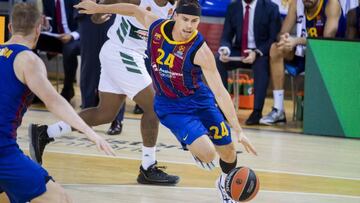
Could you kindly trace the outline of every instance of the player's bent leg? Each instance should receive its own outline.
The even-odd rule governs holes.
[[[56,183],[51,180],[46,184],[46,192],[40,196],[32,200],[31,203],[50,203],[48,202],[55,203],[71,203],[73,202],[69,195],[65,192],[64,188],[62,187],[57,183]]]
[[[273,93],[274,99],[274,105],[271,111],[266,115],[261,118],[259,122],[261,124],[268,125],[272,125],[276,123],[282,123],[286,122],[286,118],[283,109],[284,91],[284,87],[285,73],[284,71],[285,67],[284,60],[290,61],[294,58],[295,52],[293,51],[286,51],[282,50],[274,43],[271,48],[270,53],[270,71],[274,89]]]
[[[151,85],[149,85],[138,93],[133,99],[143,110],[144,112],[141,119],[141,132],[144,146],[147,147],[154,147],[156,144],[158,134],[159,122],[157,116],[154,111],[153,105],[154,101],[154,93]]]
[[[236,151],[233,143],[231,142],[230,144],[219,146],[215,146],[220,158],[219,162],[222,172],[218,179],[217,179],[215,184],[219,194],[220,198],[221,199],[223,203],[234,203],[237,201],[232,200],[227,194],[225,190],[225,179],[227,175],[230,171],[236,167],[237,162]]]
[[[31,159],[41,165],[42,163],[42,159],[43,153],[47,144],[54,141],[54,138],[50,138],[47,132],[48,126],[46,125],[41,125],[33,124],[31,123],[28,128],[29,144],[29,150]]]
[[[44,195],[48,191],[47,184],[52,181],[51,178],[46,170],[31,160],[17,147],[10,147],[3,150],[3,155],[0,160],[0,171],[1,177],[0,186],[6,193],[11,202],[27,202],[35,200]],[[45,202],[59,202],[55,200],[51,201],[47,198]],[[53,190],[51,186],[50,190]]]
[[[273,85],[275,90],[280,89],[282,89],[284,81],[284,59],[285,55],[283,51],[279,49],[277,45],[275,44],[276,43],[272,44],[270,51],[270,70],[271,78],[273,82]]]
[[[236,159],[236,151],[233,142],[230,142],[232,143],[226,145],[220,146],[215,146],[216,150],[220,157],[220,159],[224,161],[229,163],[233,163]]]
[[[198,167],[202,169],[208,170],[212,170],[215,166],[214,159],[215,161],[216,153],[215,148],[213,144],[209,138],[207,134],[197,138],[197,139],[189,145],[187,147],[190,151],[194,158],[194,160]]]
[[[141,119],[141,131],[143,143],[142,154],[142,163],[140,167],[140,172],[136,181],[141,184],[171,185],[174,185],[178,183],[180,179],[179,177],[174,175],[170,175],[166,173],[157,166],[157,162],[155,156],[156,147],[155,149],[158,133],[159,121],[154,111],[153,106],[154,93],[150,84],[142,90],[133,97],[133,100],[142,108],[144,112]]]
[[[195,140],[193,143],[187,146],[191,153],[202,161],[206,163],[209,163],[215,159],[216,153],[215,148],[213,144],[207,135],[203,135]]]
[[[90,126],[95,126],[112,122],[115,118],[117,114],[122,106],[127,96],[118,94],[103,92],[99,92],[99,103],[97,107],[90,108],[82,110],[79,114],[80,117]]]

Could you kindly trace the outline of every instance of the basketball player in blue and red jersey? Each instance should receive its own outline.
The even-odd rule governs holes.
[[[337,37],[343,37],[345,33],[345,27],[346,23],[342,14],[342,10],[338,0],[291,0],[289,7],[288,13],[283,23],[279,36],[278,41],[272,44],[270,51],[270,71],[274,89],[273,91],[274,103],[272,111],[259,120],[260,124],[270,125],[278,123],[285,123],[286,119],[284,109],[284,80],[285,76],[284,69],[286,68],[289,74],[296,76],[305,70],[305,54],[306,37],[313,37],[317,38],[326,37],[330,38]],[[296,25],[297,35],[292,37],[290,34],[293,29]]]
[[[46,70],[45,66],[39,57],[34,54],[31,50],[35,47],[41,30],[41,15],[36,6],[28,3],[22,3],[14,5],[10,20],[9,29],[12,34],[10,40],[0,46],[0,190],[5,192],[11,203],[40,202],[45,203],[54,202],[63,203],[72,202],[61,186],[53,181],[46,170],[26,156],[20,149],[16,141],[17,135],[17,129],[21,124],[23,116],[31,102],[34,93],[45,103],[47,108],[57,116],[72,124],[72,126],[82,132],[102,150],[107,154],[114,155],[114,152],[107,142],[82,121],[65,99],[58,94],[47,79]]]
[[[161,123],[171,130],[183,147],[190,151],[199,167],[209,170],[213,169],[216,153],[220,156],[220,165],[222,172],[216,184],[220,192],[222,202],[235,202],[229,198],[224,189],[224,179],[229,172],[236,167],[237,160],[235,148],[231,138],[230,129],[216,105],[216,101],[225,115],[239,141],[245,147],[246,151],[256,154],[256,150],[245,135],[239,124],[230,96],[222,84],[221,79],[216,67],[216,63],[213,54],[205,42],[201,34],[197,30],[200,19],[201,9],[197,0],[179,0],[175,11],[174,20],[159,19],[153,14],[137,6],[128,4],[100,5],[90,1],[82,2],[75,6],[82,13],[92,14],[97,13],[114,13],[133,16],[149,30],[148,47],[147,51],[151,61],[153,85],[156,91],[154,108]],[[202,81],[202,75],[205,76],[208,86]]]

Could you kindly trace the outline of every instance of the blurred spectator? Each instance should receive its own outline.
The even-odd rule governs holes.
[[[347,14],[347,25],[346,38],[351,39],[360,39],[360,8],[358,5],[358,7],[351,9]]]
[[[74,95],[73,81],[75,81],[76,71],[78,64],[77,57],[80,53],[80,47],[78,27],[76,19],[76,10],[72,7],[76,4],[76,0],[43,0],[43,12],[44,16],[43,21],[43,28],[48,32],[43,32],[40,36],[36,49],[49,52],[62,53],[63,57],[64,77],[64,86],[60,94],[69,102]]]
[[[217,66],[222,78],[224,85],[227,86],[227,80],[228,76],[227,71],[236,69],[237,68],[249,68],[253,69],[254,75],[254,91],[255,97],[254,106],[254,110],[246,121],[247,125],[259,124],[259,121],[262,116],[262,111],[263,107],[269,80],[269,52],[271,44],[275,41],[281,26],[281,21],[278,6],[270,1],[268,0],[238,0],[229,4],[225,20],[224,27],[219,50],[219,57],[217,57]],[[240,61],[230,61],[228,56],[240,56],[245,57]]]
[[[274,105],[271,112],[260,120],[261,124],[271,125],[277,123],[282,123],[286,122],[286,118],[283,105],[284,97],[284,58],[286,61],[287,65],[285,66],[289,74],[295,76],[304,71],[305,67],[305,57],[304,57],[306,41],[306,37],[336,37],[338,30],[338,25],[342,18],[342,11],[338,0],[292,0],[290,4],[288,14],[283,23],[278,41],[271,46],[270,55],[270,63],[271,73],[274,89],[273,93],[274,99]],[[295,37],[289,34],[295,25],[297,36]],[[338,36],[342,36],[341,32]]]

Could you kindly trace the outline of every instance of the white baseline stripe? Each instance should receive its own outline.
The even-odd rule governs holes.
[[[111,185],[91,184],[62,184],[60,185],[67,186],[78,186],[91,187],[96,186],[94,187],[109,186],[125,188],[133,187],[134,188],[150,188],[148,187],[157,188],[175,189],[178,190],[215,190],[215,188],[194,187],[185,187],[163,186],[143,185]],[[274,193],[296,195],[315,196],[330,197],[343,198],[360,199],[360,196],[342,195],[333,194],[321,193],[312,193],[300,192],[282,191],[262,190],[260,190],[260,192],[265,193]]]
[[[355,177],[353,178],[337,176],[322,175],[316,174],[305,173],[293,172],[277,170],[259,169],[254,168],[256,169],[253,170],[261,172],[277,173],[293,175],[307,176],[316,177],[329,178],[336,179],[351,180],[360,181],[360,178]],[[118,158],[130,160],[140,160],[142,159],[128,157],[123,155],[121,156],[113,157],[104,155],[96,154],[89,154],[73,152],[65,152],[57,150],[48,150],[48,152],[53,152],[66,154],[70,154],[86,156],[98,157],[111,158],[117,159]],[[160,162],[171,163],[188,165],[192,165],[196,166],[195,163],[183,162],[179,161],[159,160],[158,161]]]

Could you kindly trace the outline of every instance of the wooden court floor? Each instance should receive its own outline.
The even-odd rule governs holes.
[[[136,183],[141,157],[141,141],[138,117],[127,113],[122,134],[118,136],[108,136],[103,133],[107,130],[108,125],[99,126],[95,128],[98,133],[105,136],[117,152],[117,157],[113,158],[107,157],[97,151],[93,145],[79,133],[73,133],[59,138],[47,148],[44,158],[44,166],[57,182],[61,183],[72,197],[76,203],[105,203],[118,202],[141,203],[164,203],[171,202],[182,203],[186,202],[219,203],[220,201],[214,185],[219,173],[219,169],[212,172],[203,171],[197,168],[192,161],[188,152],[183,152],[173,136],[165,127],[161,126],[159,136],[157,150],[157,157],[159,164],[167,166],[166,172],[179,175],[181,179],[180,184],[174,187],[144,186]],[[312,136],[296,133],[300,128],[295,126],[292,132],[285,132],[284,127],[262,128],[264,127],[244,128],[247,134],[257,148],[259,154],[257,157],[244,153],[242,147],[238,144],[238,165],[252,167],[260,178],[260,192],[252,202],[259,203],[339,203],[360,203],[360,140]],[[39,108],[33,108],[24,116],[23,125],[19,128],[18,142],[25,153],[28,153],[28,146],[27,127],[30,122],[50,124],[58,120],[49,113]],[[79,100],[72,104],[77,107]]]

